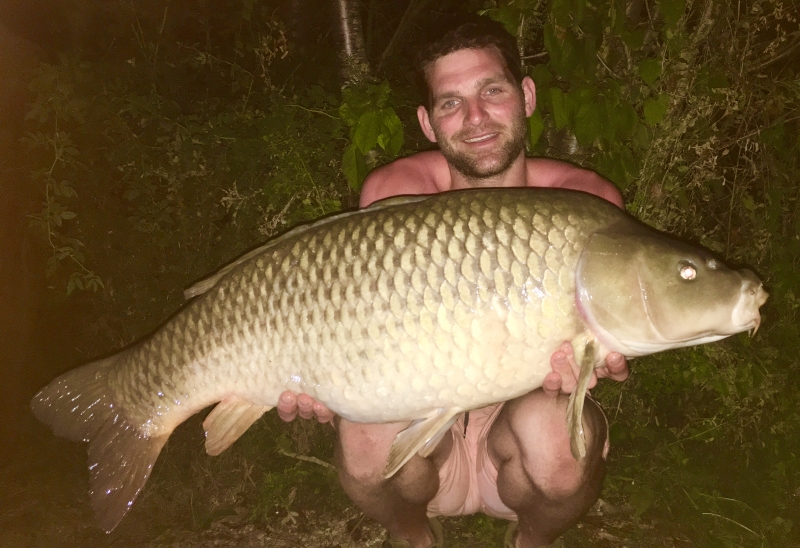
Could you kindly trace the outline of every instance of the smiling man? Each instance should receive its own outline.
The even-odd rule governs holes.
[[[588,399],[583,416],[587,439],[587,456],[579,462],[572,457],[566,425],[567,395],[576,387],[576,370],[568,343],[551,357],[552,370],[541,389],[511,401],[470,412],[467,419],[462,416],[427,459],[416,455],[389,481],[382,477],[394,437],[410,423],[362,424],[334,418],[338,434],[336,461],[342,486],[360,509],[388,529],[385,547],[440,548],[445,545],[443,532],[435,516],[464,515],[479,512],[511,521],[504,543],[505,548],[533,548],[551,544],[586,512],[597,499],[605,473],[605,460],[608,449],[608,426],[601,409]],[[418,119],[427,138],[438,144],[439,151],[418,153],[375,170],[364,183],[360,203],[362,207],[389,196],[429,194],[464,188],[529,186],[569,188],[596,194],[622,207],[622,199],[614,185],[594,173],[556,160],[525,157],[526,119],[535,109],[535,83],[523,75],[515,41],[498,23],[479,16],[460,16],[419,50],[418,66],[426,100],[418,109]],[[286,421],[298,415],[327,422],[332,413],[307,396],[284,393],[278,411]],[[620,354],[612,354],[596,375],[624,381],[628,374],[627,364]]]

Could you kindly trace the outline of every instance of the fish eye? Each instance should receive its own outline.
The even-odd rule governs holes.
[[[697,270],[693,264],[685,262],[681,262],[679,270],[679,273],[682,279],[690,281],[696,278],[697,274]]]

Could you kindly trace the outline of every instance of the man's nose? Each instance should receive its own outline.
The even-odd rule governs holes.
[[[465,123],[471,125],[479,125],[483,123],[487,117],[487,113],[481,100],[479,99],[468,99],[465,104],[466,107],[465,112]]]

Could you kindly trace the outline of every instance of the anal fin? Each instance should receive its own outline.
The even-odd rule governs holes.
[[[203,422],[206,438],[205,444],[206,452],[212,456],[218,455],[229,447],[257,420],[272,407],[257,405],[247,400],[235,397],[231,397],[221,401],[209,414]]]
[[[426,417],[413,422],[409,427],[398,433],[392,445],[384,474],[384,478],[390,478],[409,460],[417,453],[424,457],[431,453],[448,429],[452,426],[462,409],[452,408],[442,408],[434,411]]]

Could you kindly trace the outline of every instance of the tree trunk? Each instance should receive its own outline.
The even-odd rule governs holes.
[[[357,85],[372,78],[372,71],[367,58],[364,42],[359,0],[333,0],[335,11],[338,17],[338,25],[341,41],[339,56],[341,64],[340,75],[342,86]]]

